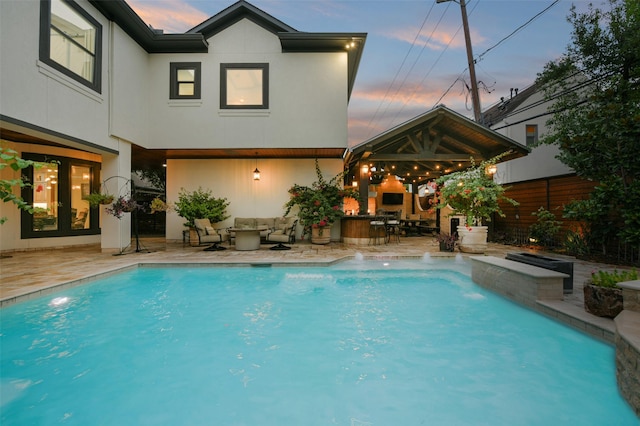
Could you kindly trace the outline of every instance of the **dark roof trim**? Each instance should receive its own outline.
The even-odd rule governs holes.
[[[49,137],[55,140],[61,140],[71,142],[92,152],[97,153],[109,153],[114,155],[118,155],[119,151],[81,139],[55,131],[30,123],[4,115],[0,114],[0,130],[4,128],[10,128],[16,131],[31,133],[36,132],[40,134],[38,137],[43,138]]]
[[[149,53],[204,53],[208,52],[208,44],[201,34],[164,34],[153,31],[133,10],[124,0],[88,0],[91,4],[107,18],[117,24],[135,41],[144,49]]]
[[[245,18],[250,20],[269,31],[273,33],[286,32],[296,32],[298,31],[247,2],[243,0],[240,0],[202,23],[187,31],[187,33],[201,33],[207,39]]]
[[[277,33],[280,39],[283,52],[346,52],[348,57],[348,100],[350,98],[366,41],[367,33],[316,33],[296,32],[294,33]],[[353,46],[348,47],[346,46],[353,44]]]
[[[117,24],[148,53],[208,53],[208,39],[214,35],[243,19],[248,19],[279,37],[283,52],[348,52],[348,100],[351,95],[367,35],[366,33],[312,33],[300,32],[247,2],[243,0],[237,2],[183,34],[164,34],[149,27],[124,0],[89,0],[103,15]],[[346,45],[354,42],[353,46],[347,49]]]

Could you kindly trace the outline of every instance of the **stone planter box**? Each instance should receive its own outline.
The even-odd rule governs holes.
[[[597,316],[611,318],[615,318],[623,309],[623,294],[621,288],[611,288],[592,285],[588,282],[583,285],[585,310],[590,313]]]
[[[563,281],[563,293],[573,293],[573,262],[554,258],[547,257],[530,253],[523,252],[521,253],[508,253],[506,259],[512,260],[523,263],[563,273],[569,275]]]

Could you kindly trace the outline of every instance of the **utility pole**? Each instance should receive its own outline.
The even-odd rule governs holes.
[[[472,102],[475,121],[479,124],[484,125],[482,118],[480,101],[475,70],[475,65],[473,57],[472,46],[468,23],[465,0],[436,0],[437,3],[441,3],[451,1],[453,1],[460,4],[462,17],[462,21],[465,39],[469,71],[470,73]]]

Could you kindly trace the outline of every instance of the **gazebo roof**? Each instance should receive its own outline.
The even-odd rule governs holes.
[[[472,157],[476,162],[489,159],[506,151],[511,152],[501,160],[503,161],[524,156],[530,152],[528,148],[505,136],[483,126],[443,105],[439,105],[433,109],[408,121],[386,131],[350,149],[345,156],[345,167],[349,168],[351,175],[356,175],[360,166],[364,164],[375,166],[377,175],[396,175],[409,181],[418,183],[436,178],[453,171],[468,167]]]

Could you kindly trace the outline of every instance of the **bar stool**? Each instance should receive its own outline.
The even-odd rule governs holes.
[[[396,243],[400,243],[400,222],[401,210],[395,213],[394,217],[386,221],[386,230],[387,242],[390,242],[392,237],[394,237]]]
[[[369,235],[369,244],[373,244],[376,245],[380,244],[380,238],[384,242],[386,242],[387,238],[386,224],[383,217],[377,217],[370,222]]]

